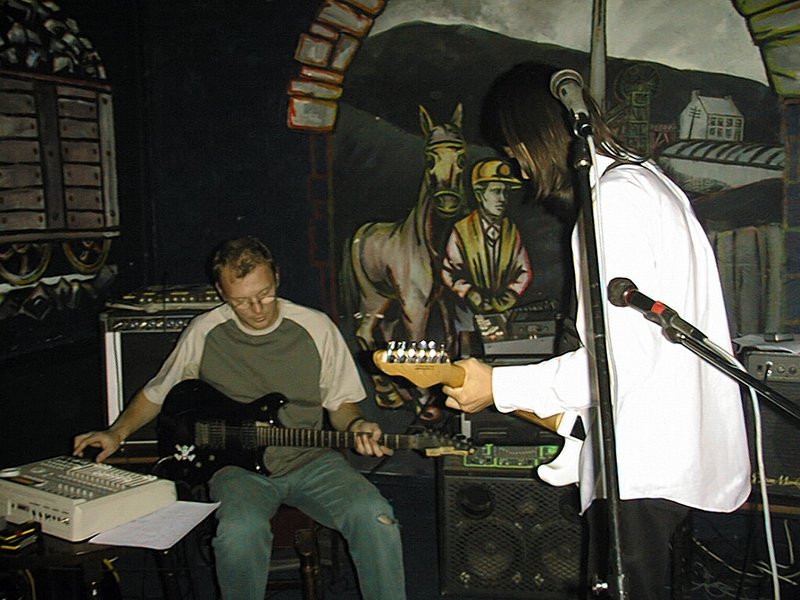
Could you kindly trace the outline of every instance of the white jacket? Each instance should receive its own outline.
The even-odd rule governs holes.
[[[606,305],[606,338],[611,370],[616,451],[621,499],[662,498],[705,510],[729,512],[739,507],[750,493],[750,464],[739,384],[680,345],[666,340],[661,328],[632,308]],[[609,281],[616,277],[629,278],[643,294],[666,303],[725,350],[731,350],[730,336],[715,256],[683,192],[654,166],[624,165],[617,166],[602,177],[598,196],[599,219],[596,225],[605,267],[604,298]],[[590,421],[595,411],[594,379],[590,372],[593,362],[585,346],[575,351],[532,365],[496,367],[493,373],[494,402],[499,411],[528,410],[545,417],[571,409],[584,409]],[[606,496],[598,484],[602,476],[591,433],[581,452],[580,479],[582,504],[584,511],[595,497]],[[572,240],[578,304],[577,327],[585,345],[588,337],[588,288],[580,248],[582,243],[576,226]],[[596,165],[602,174],[613,160],[599,155]]]

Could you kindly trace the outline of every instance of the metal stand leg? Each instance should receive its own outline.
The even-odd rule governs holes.
[[[312,529],[300,529],[295,534],[295,548],[300,559],[301,566],[302,588],[303,600],[323,600],[322,581],[319,556],[315,533]]]

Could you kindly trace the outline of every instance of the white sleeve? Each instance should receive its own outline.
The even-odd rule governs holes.
[[[320,377],[320,392],[324,408],[333,411],[337,409],[345,402],[360,402],[367,396],[353,357],[344,339],[335,324],[328,319],[330,326],[322,341],[321,355],[322,363]]]
[[[591,402],[588,354],[584,347],[571,352],[536,364],[494,367],[492,377],[494,401],[497,409],[502,412],[521,410],[531,411],[543,418],[560,413],[567,409],[579,409],[588,407]]]
[[[148,399],[155,404],[162,404],[170,391],[177,383],[187,379],[195,379],[199,377],[199,369],[202,352],[203,336],[199,335],[196,327],[190,325],[181,334],[176,344],[154,377],[144,386],[143,390]]]

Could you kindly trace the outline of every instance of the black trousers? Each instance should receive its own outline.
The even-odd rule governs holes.
[[[677,503],[661,499],[620,500],[620,512],[619,516],[622,566],[629,600],[670,600],[672,581],[672,542],[674,533],[689,514],[689,509]],[[590,534],[587,566],[590,583],[597,578],[612,585],[617,580],[610,570],[610,537],[608,533],[608,507],[606,501],[595,501],[586,512]]]

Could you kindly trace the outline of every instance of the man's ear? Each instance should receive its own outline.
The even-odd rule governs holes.
[[[225,299],[221,286],[220,287],[219,283],[215,283],[214,286],[220,298],[223,300]]]

